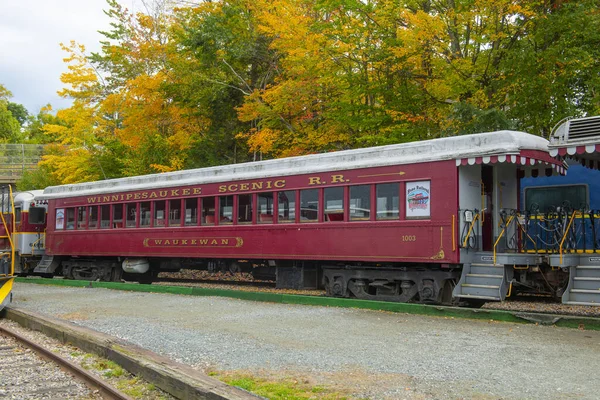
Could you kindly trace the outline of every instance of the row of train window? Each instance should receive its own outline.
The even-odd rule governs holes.
[[[156,227],[169,226],[221,225],[238,224],[256,224],[345,221],[344,212],[348,208],[348,220],[352,221],[400,219],[400,183],[386,183],[373,185],[364,185],[318,189],[293,190],[250,194],[244,194],[147,201],[102,205],[93,205],[56,209],[56,228],[69,230],[78,229]]]

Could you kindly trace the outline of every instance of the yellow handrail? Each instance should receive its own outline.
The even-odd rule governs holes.
[[[456,235],[455,228],[455,216],[453,213],[452,218],[452,250],[455,251],[456,251],[456,240],[455,233]]]
[[[511,215],[511,216],[505,225],[494,244],[493,251],[493,263],[496,264],[496,249],[498,244],[500,240],[504,234],[507,228],[510,224],[513,219],[514,219],[514,215]]]
[[[563,260],[562,247],[563,245],[569,232],[570,227],[574,220],[577,213],[576,209],[572,215],[568,225],[567,226],[559,247],[559,255],[560,263],[561,265]]]
[[[485,220],[484,218],[485,200],[485,185],[483,181],[480,181],[481,185],[481,223],[483,224]]]
[[[532,243],[535,247],[535,252],[538,253],[537,244],[535,241],[525,230],[522,224],[520,223],[518,224],[519,228]],[[531,217],[530,218],[531,220]]]
[[[31,244],[31,254],[34,254],[34,248],[37,243],[45,239],[45,236],[46,232],[44,231],[41,235],[39,239],[38,239],[32,243]]]
[[[6,228],[8,240],[11,247],[11,265],[10,276],[14,276],[14,271],[15,247],[12,238],[12,232],[9,231],[4,217],[4,213],[0,213],[0,217],[2,221],[3,226]],[[9,200],[11,208],[12,216],[12,229],[14,233],[15,223],[16,225],[15,214],[13,196],[12,189],[11,185],[8,185],[9,191]]]
[[[479,213],[475,213],[474,216],[473,221],[472,221],[467,234],[463,242],[463,247],[466,247],[467,243],[468,240],[475,224],[475,223],[479,217]]]

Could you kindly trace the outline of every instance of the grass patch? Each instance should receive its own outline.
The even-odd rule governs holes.
[[[166,398],[156,386],[130,374],[115,362],[105,359],[93,354],[87,353],[82,355],[84,360],[81,364],[82,368],[93,371],[97,374],[102,376],[108,380],[112,385],[124,393],[135,399],[147,399],[158,400]]]
[[[130,379],[122,379],[117,382],[116,385],[117,388],[124,393],[134,398],[139,399],[143,399],[148,398],[150,392],[156,391],[155,385],[151,384],[145,383],[138,378],[134,377]],[[163,396],[152,397],[155,398],[161,399]]]
[[[284,377],[280,379],[268,379],[256,377],[249,374],[232,373],[211,371],[207,374],[212,376],[232,386],[235,386],[260,396],[273,400],[305,400],[309,399],[330,400],[349,400],[346,395],[322,386],[312,386],[306,381],[301,381],[297,379]]]
[[[103,376],[108,378],[113,377],[117,378],[123,376],[124,370],[117,364],[111,361],[103,359],[98,358],[92,363],[91,367],[99,371],[102,371]]]

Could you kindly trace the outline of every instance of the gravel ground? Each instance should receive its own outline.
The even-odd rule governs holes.
[[[43,286],[17,283],[14,290],[14,305],[63,319],[122,338],[202,370],[242,371],[265,377],[292,376],[319,385],[327,385],[352,394],[352,398],[393,399],[597,399],[600,392],[600,382],[594,378],[600,366],[600,332],[575,330],[542,326],[428,317],[363,310],[263,303],[220,298],[125,292],[109,290]]]

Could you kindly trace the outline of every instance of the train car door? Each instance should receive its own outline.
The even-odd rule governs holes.
[[[494,243],[494,204],[493,200],[494,182],[494,170],[492,166],[486,165],[482,165],[481,171],[482,211],[482,251],[492,251]]]

